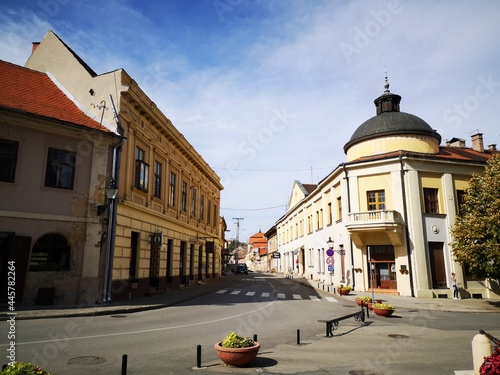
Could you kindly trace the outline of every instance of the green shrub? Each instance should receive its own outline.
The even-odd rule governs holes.
[[[248,337],[244,337],[240,336],[235,332],[230,331],[227,335],[222,342],[222,347],[231,348],[242,348],[251,347],[255,344],[254,340]]]
[[[362,302],[368,303],[372,302],[372,298],[368,296],[362,296],[355,298],[364,301]]]
[[[382,309],[394,310],[395,312],[395,307],[392,305],[385,303],[376,303],[372,305],[373,308]]]
[[[19,362],[15,362],[15,363],[8,365],[4,371],[0,372],[0,375],[53,375],[37,366],[30,363]]]

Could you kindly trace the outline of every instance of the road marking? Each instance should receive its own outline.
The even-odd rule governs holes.
[[[226,290],[220,289],[222,290],[220,290],[215,293],[220,294],[222,294],[228,291]]]
[[[326,297],[324,298],[330,302],[339,302],[333,297]]]
[[[251,296],[255,295],[255,292],[248,292],[247,291],[246,296]]]
[[[262,292],[261,295],[261,297],[270,297],[270,293],[268,292]]]
[[[241,293],[241,291],[237,290],[234,291],[229,294],[233,295],[237,295]]]
[[[303,299],[301,295],[295,294],[292,295],[293,299],[300,300],[302,300]]]
[[[320,299],[316,296],[312,295],[314,296],[309,296],[312,301],[320,301]]]
[[[284,293],[277,293],[277,298],[281,299],[285,299],[286,297]]]

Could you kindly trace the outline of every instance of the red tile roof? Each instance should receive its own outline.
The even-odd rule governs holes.
[[[486,163],[492,156],[492,152],[488,151],[482,152],[474,150],[471,148],[467,148],[447,146],[440,146],[438,154],[431,154],[403,151],[396,151],[370,156],[361,157],[353,161],[353,163],[387,159],[398,157],[401,155],[419,158],[442,160],[467,161],[477,163]]]
[[[4,108],[27,114],[31,114],[43,117],[62,121],[93,129],[98,129],[104,132],[110,132],[106,127],[102,126],[96,121],[92,119],[79,109],[56,85],[46,74],[0,60],[0,80],[1,84],[0,97],[0,108]]]

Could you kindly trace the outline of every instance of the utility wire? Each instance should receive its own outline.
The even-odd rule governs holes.
[[[259,208],[252,209],[248,208],[247,209],[243,208],[222,208],[221,206],[221,210],[225,210],[242,211],[255,211],[268,210],[278,208],[286,207],[287,206],[285,203],[284,205],[274,206],[273,207]]]
[[[296,169],[254,169],[234,168],[230,168],[212,167],[212,169],[217,170],[228,170],[249,171],[270,172],[279,172],[298,171],[310,171],[311,169],[312,168]],[[322,169],[326,169],[333,170],[333,167],[325,167],[323,168],[314,168],[314,170]]]

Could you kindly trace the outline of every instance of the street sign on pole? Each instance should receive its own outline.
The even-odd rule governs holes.
[[[327,265],[333,265],[334,263],[335,262],[333,257],[328,257],[326,260]]]
[[[328,272],[333,273],[334,271],[334,266],[332,265],[328,265]]]

